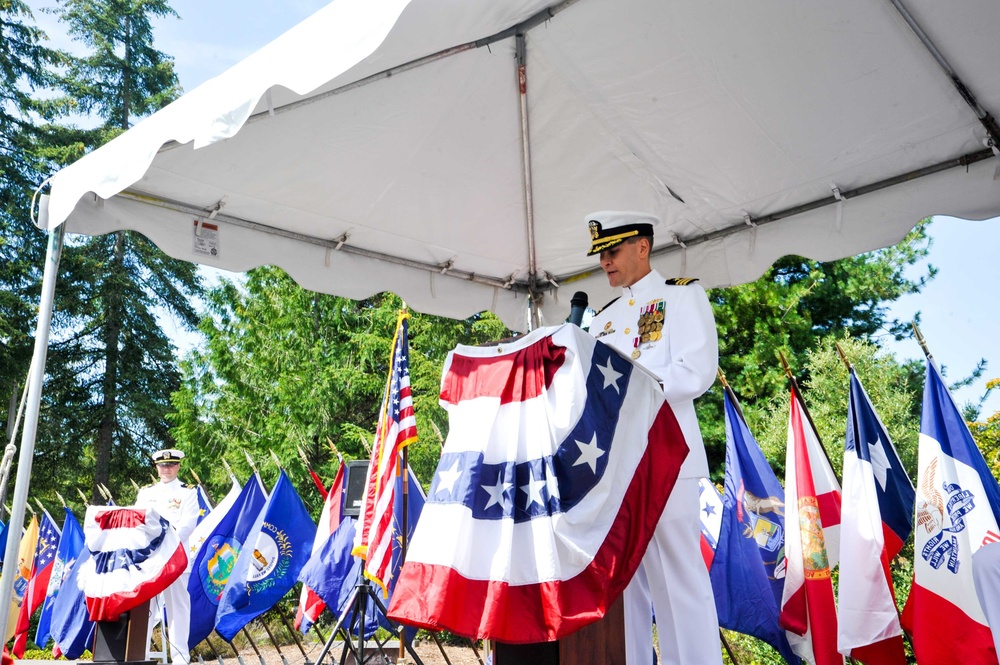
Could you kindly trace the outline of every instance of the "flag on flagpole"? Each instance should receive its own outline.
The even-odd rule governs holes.
[[[84,536],[81,526],[69,508],[64,508],[64,523],[46,591],[45,597],[36,632],[35,641],[39,648],[44,648],[50,637],[53,606],[68,573],[69,566],[79,557],[84,545]]]
[[[10,607],[10,612],[7,625],[5,642],[9,641],[15,634],[21,606],[26,593],[31,574],[31,569],[39,533],[39,524],[37,518],[33,515],[27,528],[22,535],[19,547],[19,552]]]
[[[976,595],[973,570],[975,555],[983,546],[1000,540],[1000,490],[933,362],[928,359],[923,399],[918,454],[918,475],[915,510],[913,585],[902,615],[903,626],[911,635],[915,655],[919,663],[954,662],[957,654],[966,665],[996,665],[998,657],[985,614]]]
[[[92,649],[96,624],[90,620],[83,588],[83,581],[80,577],[81,570],[91,557],[89,549],[84,544],[77,559],[68,559],[64,571],[65,580],[53,603],[51,626],[51,636],[55,643],[54,656],[62,655],[71,660],[77,659],[88,649]],[[81,529],[81,541],[83,537]]]
[[[259,476],[255,473],[246,483],[230,509],[224,513],[219,506],[210,515],[218,513],[221,517],[217,525],[205,539],[197,553],[188,581],[188,590],[191,602],[191,614],[189,630],[189,646],[197,645],[211,633],[215,626],[219,601],[254,523],[265,505],[265,492]]]
[[[44,603],[59,543],[61,533],[48,512],[43,510],[32,564],[30,577],[19,612],[12,654],[17,658],[23,658],[26,647],[31,615]]]
[[[219,602],[215,629],[226,641],[231,641],[243,626],[270,608],[293,587],[312,549],[316,528],[304,504],[283,469],[272,492],[258,518],[248,534],[244,550],[237,558]]]
[[[720,533],[723,507],[723,497],[713,483],[706,478],[700,478],[699,483],[699,493],[701,540],[701,552],[707,568],[710,569],[713,561]]]
[[[317,489],[322,497],[326,500],[328,494],[327,490],[324,486],[322,480],[318,474],[310,467],[308,471]]]
[[[515,643],[554,640],[600,618],[629,582],[640,562],[689,449],[655,376],[573,325],[543,328],[496,347],[459,347],[447,357],[440,398],[449,414],[449,435],[389,607],[389,618],[408,624]]]
[[[199,502],[203,496],[209,511],[198,522],[188,539],[189,572],[193,569],[195,560],[199,551],[205,542],[213,533],[220,523],[236,503],[240,496],[241,489],[237,482],[233,480],[229,491],[222,500],[214,509],[210,507],[210,502],[203,489],[199,485]]]
[[[838,647],[841,653],[869,665],[905,665],[906,659],[889,563],[910,535],[914,496],[914,489],[883,426],[853,368],[850,372],[850,389],[843,469],[843,505],[838,603],[839,624]]]
[[[203,487],[199,484],[196,488],[196,493],[199,512],[196,524],[200,524],[208,516],[212,510],[210,501]]]
[[[325,499],[311,553],[311,557],[316,557],[318,552],[338,527],[342,519],[342,494],[345,472],[345,465],[341,459],[335,478]],[[300,595],[300,600],[293,626],[305,634],[319,617],[326,605],[324,601],[308,584],[303,583]]]
[[[382,404],[366,481],[361,513],[355,539],[353,553],[365,559],[364,575],[379,585],[384,595],[388,595],[388,576],[391,565],[392,547],[391,521],[393,512],[395,480],[400,468],[399,456],[403,448],[417,440],[416,424],[410,385],[408,341],[408,311],[399,312],[390,361],[390,369]]]
[[[834,477],[811,424],[807,420],[797,390],[792,387],[786,458],[786,507],[785,522],[788,527],[785,540],[787,564],[779,621],[794,652],[814,665],[843,665],[844,659],[837,649],[837,616],[831,576],[832,563],[829,555],[824,507],[830,512],[835,503],[838,529],[840,493]],[[839,549],[839,541],[833,545]]]
[[[720,627],[757,637],[774,647],[788,663],[796,664],[800,659],[793,653],[778,619],[786,569],[785,550],[785,493],[778,480],[745,422],[732,392],[727,388],[724,393],[724,406],[726,429],[726,445],[725,488],[718,543],[710,572]]]

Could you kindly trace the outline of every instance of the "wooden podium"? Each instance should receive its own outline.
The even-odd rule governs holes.
[[[602,619],[579,630],[558,641],[526,644],[516,644],[496,643],[494,654],[494,665],[625,665],[625,648],[624,611],[621,596],[611,606],[606,614]]]
[[[148,663],[152,665],[154,661],[146,661],[147,633],[149,614],[149,600],[121,615],[117,621],[100,621],[96,623],[95,640],[93,647],[93,663]]]

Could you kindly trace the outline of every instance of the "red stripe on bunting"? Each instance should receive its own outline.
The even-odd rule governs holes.
[[[496,357],[472,357],[454,354],[441,389],[441,400],[453,404],[480,397],[499,397],[502,404],[526,401],[539,396],[550,386],[553,378],[565,360],[565,348],[555,344],[549,336],[515,352]]]
[[[388,612],[389,618],[411,625],[431,629],[445,629],[474,639],[487,638],[510,643],[530,643],[559,639],[601,618],[624,590],[637,569],[689,451],[675,417],[668,404],[664,403],[651,427],[648,445],[631,481],[610,531],[590,564],[572,579],[513,586],[506,582],[465,578],[451,567],[411,562],[404,563]],[[447,602],[455,598],[464,598],[463,603]]]
[[[118,508],[113,508],[97,514],[95,518],[96,524],[103,530],[123,528],[134,528],[145,524],[145,510],[138,509]]]

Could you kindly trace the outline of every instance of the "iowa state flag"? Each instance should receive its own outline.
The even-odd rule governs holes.
[[[628,583],[641,560],[688,449],[656,377],[572,324],[540,329],[512,341],[489,347],[458,347],[447,358],[440,399],[449,414],[449,434],[389,608],[390,619],[432,629],[445,628],[464,636],[516,643],[554,640],[600,618]]]
[[[839,541],[840,507],[840,489],[816,434],[807,418],[797,390],[792,387],[787,446],[785,487],[786,501],[785,523],[788,527],[785,539],[787,566],[779,619],[794,652],[814,665],[843,665],[844,659],[837,649],[837,616],[831,574],[834,565],[831,554],[839,549],[839,542],[830,545],[827,517],[833,522],[832,535]]]
[[[727,388],[724,395],[726,431],[726,454],[725,489],[719,539],[710,573],[720,625],[724,628],[757,637],[774,647],[788,663],[799,663],[779,623],[779,610],[786,573],[785,544],[785,493],[740,413],[734,396]]]
[[[247,623],[276,604],[297,581],[299,573],[309,557],[316,532],[316,528],[305,506],[283,470],[263,509],[248,533],[243,550],[237,558],[219,602],[215,629],[226,641],[230,641]]]
[[[87,510],[84,528],[86,546],[92,555],[81,567],[80,573],[91,621],[116,621],[120,615],[159,594],[183,574],[187,566],[187,558],[184,547],[175,529],[152,508],[111,508],[90,506]]]
[[[914,489],[885,430],[853,368],[850,372],[850,393],[843,465],[843,509],[841,531],[841,556],[838,601],[839,623],[838,647],[841,653],[869,665],[895,664],[905,665],[904,647],[889,563],[908,538],[912,528]]]
[[[902,617],[904,627],[911,635],[916,659],[923,665],[956,662],[957,656],[966,665],[996,665],[997,654],[986,618],[976,594],[973,575],[973,555],[986,544],[1000,540],[1000,490],[953,401],[936,367],[928,359],[923,400],[919,444],[914,536],[914,580]]]

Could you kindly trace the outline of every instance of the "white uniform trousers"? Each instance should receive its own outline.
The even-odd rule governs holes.
[[[626,662],[630,665],[651,665],[653,660],[652,637],[652,613],[655,608],[660,651],[660,663],[667,665],[722,665],[718,618],[711,583],[700,549],[699,491],[697,478],[678,479],[657,525],[640,567],[623,594],[626,637]]]
[[[190,665],[190,650],[188,645],[191,607],[187,586],[190,573],[185,572],[163,592],[158,597],[159,601],[165,604],[167,619],[167,634],[169,641],[169,649],[170,661],[175,664]],[[147,659],[149,659],[152,630],[156,622],[160,620],[160,616],[150,617],[147,640]],[[155,599],[149,604],[152,610],[156,604]]]

